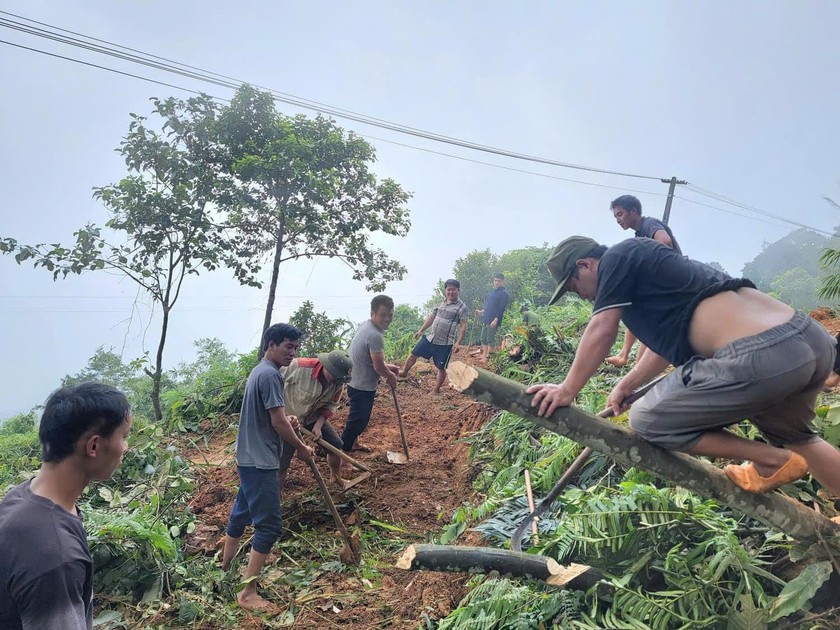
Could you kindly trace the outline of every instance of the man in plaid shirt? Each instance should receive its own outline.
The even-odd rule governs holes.
[[[446,377],[445,371],[452,353],[459,351],[467,328],[468,310],[464,302],[460,300],[460,283],[454,279],[449,279],[444,283],[446,299],[435,307],[415,335],[418,341],[404,365],[400,374],[404,379],[419,358],[432,359],[438,371],[434,393],[439,393]],[[458,335],[456,342],[456,331]]]

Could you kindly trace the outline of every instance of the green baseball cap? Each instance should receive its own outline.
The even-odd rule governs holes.
[[[342,350],[334,350],[328,353],[321,353],[317,355],[317,359],[332,376],[336,381],[345,383],[350,381],[352,368],[352,362],[348,353]]]
[[[549,303],[549,306],[561,298],[566,291],[565,284],[575,268],[577,260],[584,258],[587,253],[599,246],[598,242],[588,237],[575,235],[567,238],[557,245],[545,264],[558,286]]]

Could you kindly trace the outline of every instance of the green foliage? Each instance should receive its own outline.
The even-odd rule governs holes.
[[[394,317],[388,329],[384,334],[384,352],[386,360],[402,360],[406,358],[416,343],[415,332],[420,329],[425,319],[420,309],[404,304],[396,304],[394,312]]]
[[[354,330],[353,322],[343,318],[332,319],[324,312],[315,312],[313,303],[307,299],[290,317],[289,323],[303,331],[305,335],[301,343],[299,355],[306,357],[314,357],[319,353],[331,351],[337,349],[346,349],[351,341]]]
[[[569,627],[569,623],[577,617],[580,604],[580,595],[573,592],[546,588],[538,586],[519,585],[514,581],[506,579],[486,579],[473,588],[454,611],[437,625],[438,630],[504,630],[515,629],[522,630],[546,627],[551,623],[562,628]]]
[[[238,356],[226,349],[218,339],[201,339],[195,342],[198,352],[196,360],[189,364],[183,364],[169,375],[171,385],[162,395],[166,425],[170,430],[181,432],[198,430],[200,424],[205,418],[238,412],[241,406],[248,375],[259,361],[255,350],[249,353]]]
[[[36,472],[40,464],[40,444],[37,430],[33,429],[27,432],[13,432],[0,434],[0,497],[4,494],[10,485],[21,482],[29,474]]]
[[[35,423],[36,413],[34,409],[26,413],[21,413],[0,422],[0,436],[6,436],[16,434],[29,433],[36,429],[36,421]]]
[[[553,294],[556,286],[545,264],[554,248],[546,243],[539,247],[533,246],[511,250],[501,255],[498,259],[497,266],[505,275],[505,284],[514,302],[521,303],[525,301],[535,305],[546,305]]]
[[[772,281],[771,287],[773,294],[780,300],[800,310],[810,311],[819,306],[818,293],[820,286],[820,281],[818,277],[799,267],[795,267],[786,271]]]
[[[769,610],[769,620],[774,621],[795,613],[805,610],[808,603],[822,585],[830,576],[833,570],[831,561],[822,561],[807,566],[799,575],[786,585],[780,594],[773,602]]]
[[[817,277],[821,276],[821,270],[819,260],[822,250],[829,246],[831,239],[806,229],[802,228],[791,232],[784,237],[773,243],[765,245],[761,253],[743,267],[742,275],[754,282],[759,289],[766,292],[772,290],[772,284],[775,279],[789,270],[799,267],[812,276]]]

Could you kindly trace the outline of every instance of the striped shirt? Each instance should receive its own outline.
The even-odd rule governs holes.
[[[431,343],[439,345],[454,345],[459,324],[468,320],[468,310],[464,302],[459,299],[455,302],[451,303],[444,300],[433,310],[434,318],[433,322],[430,328],[426,333],[427,340]]]

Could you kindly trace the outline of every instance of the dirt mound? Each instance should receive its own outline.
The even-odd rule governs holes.
[[[810,314],[811,317],[823,325],[832,336],[837,335],[840,331],[840,318],[836,317],[836,314],[833,310],[826,307],[821,307],[814,310]]]
[[[323,600],[304,605],[296,616],[295,628],[356,627],[416,628],[426,615],[436,620],[451,612],[466,592],[466,575],[405,572],[390,567],[402,548],[400,541],[423,541],[447,524],[453,511],[469,498],[471,492],[467,480],[467,447],[460,439],[478,430],[495,412],[447,387],[438,395],[432,394],[435,370],[421,362],[410,379],[399,382],[397,393],[405,427],[410,459],[406,466],[388,464],[385,455],[386,450],[401,451],[401,444],[393,398],[384,383],[378,391],[370,424],[362,439],[373,450],[369,453],[352,453],[373,470],[370,478],[335,498],[343,515],[351,525],[358,519],[363,532],[374,530],[380,535],[394,535],[394,545],[400,547],[376,566],[381,581],[374,586],[350,572],[323,572],[313,586],[335,595],[335,605],[326,606]],[[197,517],[196,529],[186,542],[188,553],[214,553],[216,542],[222,534],[239,484],[232,450],[234,434],[216,435],[207,446],[189,454],[197,476],[195,493],[190,505]],[[305,465],[294,460],[283,495],[284,524],[292,533],[306,528],[329,533],[335,528],[323,506],[316,485]],[[348,412],[346,405],[337,412],[334,425],[340,433]],[[326,461],[319,455],[319,467],[326,474]],[[290,560],[277,556],[277,564],[287,566]]]

